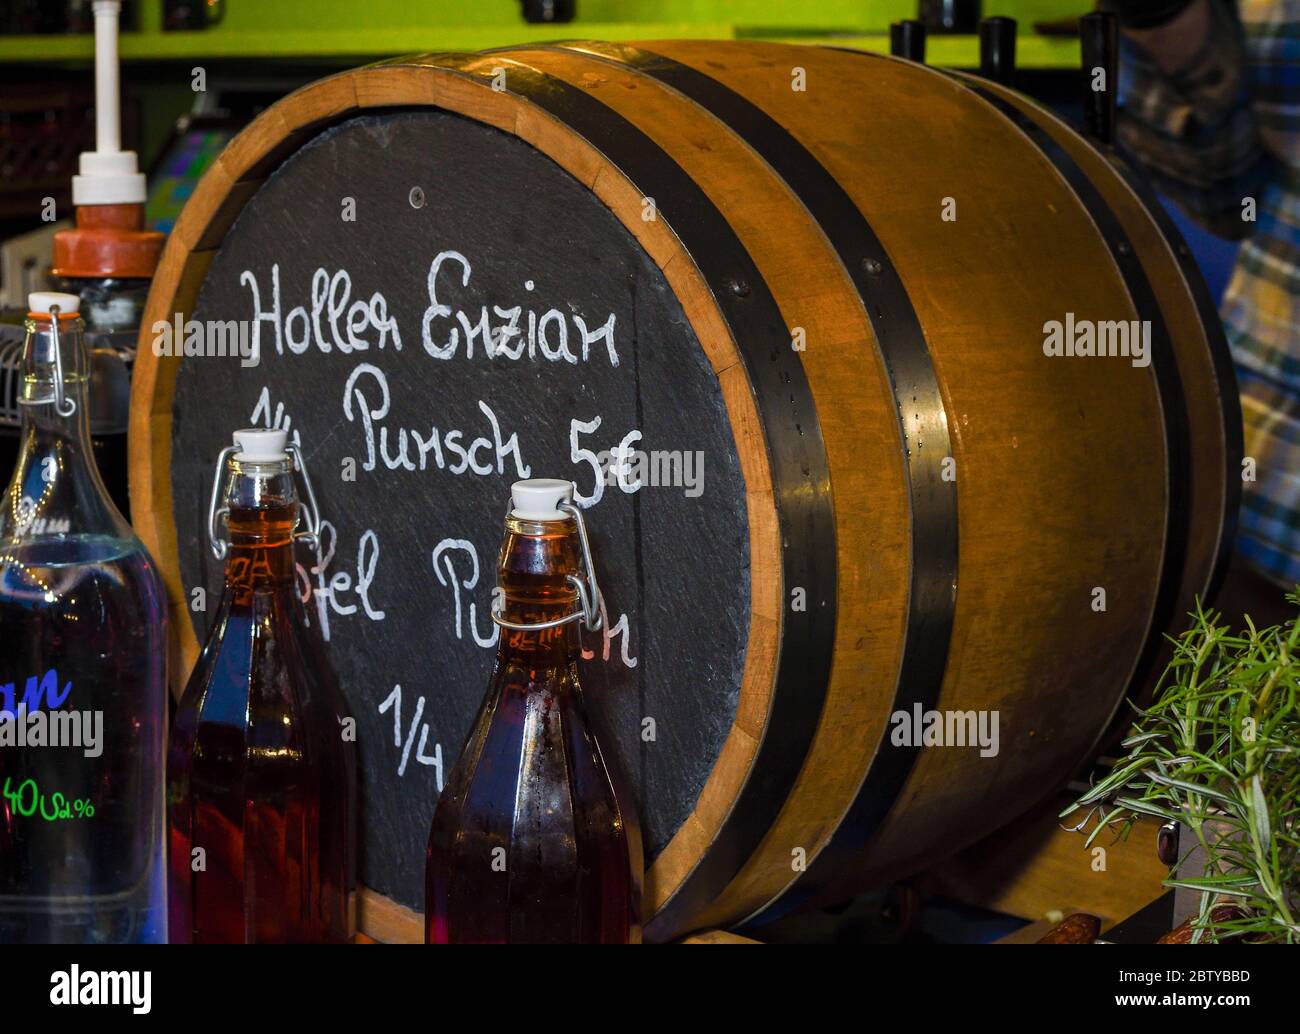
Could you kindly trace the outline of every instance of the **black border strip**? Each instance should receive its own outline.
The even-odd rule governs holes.
[[[682,933],[734,878],[775,820],[805,759],[820,718],[833,657],[837,592],[836,533],[828,463],[817,409],[787,326],[758,268],[720,211],[676,162],[629,121],[588,93],[527,65],[523,59],[504,52],[506,89],[551,115],[601,151],[645,196],[654,198],[656,210],[676,234],[706,280],[734,338],[747,371],[767,443],[781,540],[784,592],[800,586],[808,591],[804,611],[784,610],[777,671],[767,729],[759,745],[751,773],[711,847],[665,907],[645,927],[648,940]],[[490,84],[491,73],[462,66],[481,57],[472,54],[439,62],[445,68]]]
[[[1151,322],[1152,362],[1164,423],[1168,463],[1165,548],[1150,629],[1127,688],[1129,692],[1147,682],[1166,647],[1165,633],[1172,628],[1187,555],[1191,518],[1189,485],[1191,472],[1187,406],[1177,358],[1162,312],[1144,268],[1122,224],[1086,173],[1043,128],[1018,108],[984,87],[975,77],[946,72],[949,78],[985,101],[1021,130],[1065,179],[1095,223],[1123,279],[1140,320]]]
[[[708,110],[749,146],[778,174],[824,232],[860,297],[886,365],[897,409],[911,511],[911,578],[905,639],[891,711],[935,707],[945,674],[955,608],[958,565],[958,515],[956,482],[942,480],[942,460],[953,455],[946,412],[924,333],[903,282],[870,223],[833,175],[786,129],[756,105],[717,80],[689,66],[631,45],[586,42],[562,44],[558,47],[624,66],[656,79]],[[919,747],[891,747],[884,734],[853,800],[834,834],[803,876],[780,895],[783,911],[791,895],[801,900],[815,892],[828,864],[831,872],[873,834],[897,800],[919,754]]]

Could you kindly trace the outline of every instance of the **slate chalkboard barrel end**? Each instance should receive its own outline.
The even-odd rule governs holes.
[[[191,481],[216,442],[209,413],[233,399],[272,420],[276,403],[319,448],[323,511],[334,515],[339,586],[330,648],[360,721],[367,831],[363,927],[378,940],[417,938],[423,844],[441,749],[449,766],[485,685],[484,606],[510,459],[481,477],[454,467],[452,445],[491,435],[522,413],[519,443],[543,476],[571,476],[582,448],[614,447],[634,427],[650,440],[697,442],[709,459],[704,494],[610,487],[588,512],[608,595],[628,624],[583,670],[639,802],[651,849],[646,888],[647,936],[663,941],[878,882],[960,848],[1026,809],[1084,759],[1126,692],[1137,659],[1154,636],[1162,582],[1204,586],[1228,524],[1224,493],[1230,434],[1209,380],[1216,346],[1147,209],[1080,152],[1137,249],[1190,381],[1201,378],[1183,428],[1167,426],[1155,370],[1130,356],[1052,356],[1043,337],[1052,321],[1135,322],[1134,298],[1085,204],[1034,143],[971,87],[913,63],[782,44],[674,41],[633,46],[592,43],[398,59],[319,81],[272,106],[234,141],[200,183],[167,244],[144,320],[248,318],[251,281],[265,310],[274,272],[285,311],[262,322],[289,342],[255,368],[139,352],[131,420],[132,507],[175,605],[179,686],[198,653],[190,590],[207,578]],[[608,314],[617,336],[552,364],[522,315],[515,340],[537,350],[509,362],[465,350],[480,310],[489,321],[515,306],[578,340]],[[1195,489],[1185,570],[1162,562],[1173,441],[1186,432]],[[330,305],[375,338],[364,353],[327,348]],[[447,353],[453,319],[431,299],[426,274],[464,305],[460,352]],[[352,489],[330,484],[343,457],[367,457],[372,469]],[[402,349],[376,343],[386,318],[401,329]],[[355,201],[356,222],[339,217],[341,196]],[[429,264],[452,251],[443,280]],[[422,312],[439,333],[421,340]],[[942,741],[957,727],[976,741]],[[939,714],[941,742],[924,739]]]

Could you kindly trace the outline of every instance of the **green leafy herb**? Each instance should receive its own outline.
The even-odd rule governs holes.
[[[1199,878],[1171,876],[1164,885],[1198,890],[1202,895],[1194,940],[1218,941],[1230,935],[1254,942],[1300,943],[1300,656],[1300,620],[1258,631],[1248,617],[1245,631],[1233,635],[1217,612],[1204,610],[1198,603],[1191,628],[1174,641],[1175,653],[1158,686],[1152,705],[1137,712],[1132,732],[1122,743],[1127,755],[1061,816],[1088,809],[1077,829],[1084,830],[1096,819],[1085,843],[1089,847],[1105,828],[1125,838],[1140,814],[1182,823],[1205,850],[1206,867]],[[1220,901],[1234,905],[1229,919],[1215,920],[1210,907]],[[1300,606],[1300,594],[1287,597]]]

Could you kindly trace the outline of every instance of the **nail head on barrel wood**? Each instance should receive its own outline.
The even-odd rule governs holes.
[[[1172,866],[1176,864],[1178,859],[1178,831],[1175,823],[1165,823],[1158,830],[1156,843],[1157,855],[1162,864]]]

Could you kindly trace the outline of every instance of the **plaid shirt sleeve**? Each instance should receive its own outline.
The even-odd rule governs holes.
[[[1126,37],[1121,44],[1118,129],[1120,142],[1143,164],[1157,190],[1176,201],[1191,217],[1215,234],[1236,239],[1248,235],[1253,225],[1241,218],[1243,198],[1255,195],[1274,174],[1272,160],[1263,145],[1253,113],[1243,31],[1230,0],[1211,0],[1212,26],[1206,42],[1186,66],[1170,74],[1162,72],[1149,55]]]

